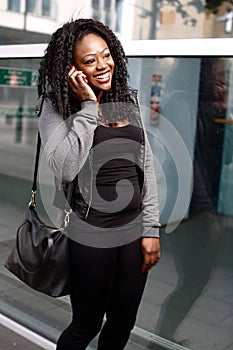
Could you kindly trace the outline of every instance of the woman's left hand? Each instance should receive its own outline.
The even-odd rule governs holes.
[[[141,270],[142,272],[146,272],[150,270],[153,266],[157,264],[159,260],[161,255],[160,252],[160,242],[159,238],[155,238],[143,237],[141,240],[141,245],[143,256],[144,257],[142,266]]]

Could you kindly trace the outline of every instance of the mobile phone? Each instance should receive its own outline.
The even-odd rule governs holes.
[[[72,69],[74,67],[76,72],[76,70],[77,70],[73,65],[69,64],[69,68]]]
[[[82,77],[83,81],[87,84],[88,84],[88,81],[86,77]],[[73,65],[69,64],[69,68],[72,69],[74,67],[75,69],[76,72],[77,70],[74,66]]]
[[[82,77],[83,81],[87,84],[88,84],[88,81],[86,77]]]

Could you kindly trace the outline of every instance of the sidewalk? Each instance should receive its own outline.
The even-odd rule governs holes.
[[[25,328],[18,324],[13,321],[9,320],[10,324],[10,327],[5,326],[2,324],[4,320],[0,320],[0,337],[1,341],[0,346],[0,350],[55,350],[56,345]],[[127,346],[127,350],[142,350],[146,348],[139,345],[135,343],[130,340]],[[88,348],[88,350],[95,350],[91,345]],[[30,341],[34,338],[34,342]],[[95,346],[94,343],[95,341],[91,343]],[[13,329],[15,326],[15,332]],[[36,344],[42,344],[41,345]]]
[[[1,341],[0,346],[0,350],[42,350],[42,348],[34,344],[18,334],[7,328],[1,325],[0,326],[0,337]]]

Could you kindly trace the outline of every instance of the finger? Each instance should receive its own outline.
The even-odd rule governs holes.
[[[150,264],[143,264],[141,268],[141,272],[148,272],[152,267],[156,265],[157,261],[156,263]]]
[[[152,267],[152,265],[148,264],[143,264],[141,268],[141,272],[148,272]]]
[[[75,70],[73,66],[68,73],[69,78],[72,74],[73,74]]]
[[[70,87],[74,92],[78,92],[84,85],[82,81],[82,79],[77,78],[82,74],[78,72],[74,72],[69,78],[68,83]]]
[[[154,266],[157,264],[160,258],[160,253],[156,254],[145,254],[144,256],[144,260],[142,266],[142,272],[144,272],[148,271]]]
[[[155,252],[155,257],[156,259],[160,259],[161,255],[161,253],[160,246]]]
[[[144,255],[143,263],[146,265],[149,265],[150,263],[151,258],[150,254],[145,252]]]
[[[142,267],[142,271],[144,272],[148,271],[151,265],[150,260],[150,255],[148,253],[144,253],[144,257]]]
[[[75,83],[75,82],[79,82],[80,80],[79,81],[79,76],[83,75],[82,74],[82,71],[78,71],[76,70],[69,75],[69,79]]]
[[[78,88],[77,83],[76,83],[73,81],[69,80],[68,83],[68,84],[70,88],[70,92],[73,96],[74,98],[78,92]]]
[[[68,75],[68,81],[69,85],[71,83],[73,87],[77,86],[78,84],[77,85],[78,80],[77,77],[82,74],[82,71],[77,71],[74,66],[69,72]]]
[[[70,71],[68,73],[69,76],[73,74],[73,73],[77,71],[77,69],[73,66],[70,65]]]

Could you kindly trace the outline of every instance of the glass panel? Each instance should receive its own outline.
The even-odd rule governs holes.
[[[121,28],[121,24],[122,10],[122,4],[123,0],[116,0],[115,6],[116,8],[116,32],[120,32]]]
[[[233,187],[232,177],[233,173],[233,134],[232,136],[233,128],[233,103],[232,99],[233,77],[233,67],[232,69],[233,60],[229,58],[228,71],[229,69],[228,78],[229,82],[229,86],[228,90],[229,92],[224,101],[226,103],[228,100],[228,108],[225,114],[225,119],[220,119],[216,120],[219,126],[224,132],[223,150],[222,161],[222,167],[220,183],[220,192],[218,200],[218,209],[219,213],[226,215],[228,222],[233,214],[233,201],[232,203]]]
[[[160,197],[162,226],[161,235],[162,257],[157,267],[151,270],[137,320],[137,326],[157,336],[146,341],[133,332],[127,350],[146,349],[155,348],[155,342],[160,344],[160,350],[181,344],[187,349],[223,350],[233,348],[232,324],[233,320],[232,304],[233,270],[232,253],[233,228],[232,199],[233,184],[231,178],[233,145],[232,144],[232,88],[233,80],[232,58],[218,58],[130,57],[129,62],[130,85],[138,89],[142,113],[154,155]],[[11,249],[17,226],[24,217],[26,207],[30,197],[34,155],[37,130],[37,121],[33,114],[36,103],[36,73],[39,63],[38,59],[0,59],[0,66],[0,205],[1,210],[0,257],[0,311],[55,342],[60,333],[70,321],[70,306],[68,298],[54,299],[36,292],[25,286],[3,268],[4,262]],[[37,200],[39,213],[49,221],[52,193],[51,184],[46,181],[51,178],[43,164],[41,171],[40,190]],[[49,193],[48,204],[41,200],[43,193]],[[193,187],[192,186],[192,170],[190,166],[194,168]],[[96,339],[90,345],[96,349]]]
[[[112,18],[112,13],[110,12],[106,12],[105,20],[105,24],[110,27],[111,26]]]
[[[92,0],[92,6],[93,8],[98,10],[100,5],[100,1],[98,0]]]
[[[51,1],[49,0],[42,0],[42,15],[45,16],[50,16],[51,14]]]
[[[111,7],[111,0],[105,0],[104,4],[104,8],[107,10],[109,10]]]
[[[144,111],[144,119],[154,154],[160,195],[160,203],[166,203],[161,209],[163,225],[161,238],[162,250],[162,258],[157,268],[151,271],[149,281],[140,310],[137,325],[155,334],[184,346],[189,349],[230,349],[233,345],[233,337],[231,333],[231,325],[233,320],[232,305],[232,289],[233,285],[231,252],[233,244],[233,222],[232,199],[233,190],[232,171],[233,148],[232,125],[232,58],[142,58],[140,59],[130,59],[131,84],[139,89],[140,100]],[[193,164],[193,187],[190,187],[191,203],[186,203],[187,214],[178,226],[168,225],[170,212],[177,204],[174,200],[180,200],[182,207],[184,196],[179,197],[179,192],[183,192],[186,185],[189,163],[182,153],[186,145]],[[179,147],[179,136],[184,141],[183,146]],[[180,154],[177,158],[174,151],[179,149]]]
[[[8,9],[16,12],[20,12],[20,0],[8,0]]]
[[[36,7],[36,0],[27,0],[26,3],[26,8],[27,12],[31,13],[35,13]]]
[[[198,104],[198,94],[199,82],[200,58],[168,58],[154,58],[130,59],[130,71],[131,85],[135,86],[139,89],[143,115],[151,144],[156,150],[156,156],[159,167],[159,178],[166,180],[166,188],[163,181],[159,186],[161,186],[161,202],[165,202],[161,218],[162,223],[168,223],[173,211],[176,221],[181,219],[186,215],[189,199],[188,195],[182,198],[183,203],[176,203],[176,199],[179,194],[180,179],[183,175],[184,167],[187,173],[191,174],[191,170],[194,147],[195,132]],[[191,190],[192,180],[190,176],[184,184],[189,194]],[[180,147],[184,141],[186,147]],[[179,153],[174,152],[175,149],[179,149]],[[165,129],[168,134],[164,134]],[[183,148],[183,153],[181,153],[181,148]]]
[[[0,66],[0,160],[0,204],[1,210],[0,257],[0,291],[1,295],[0,302],[0,312],[19,322],[30,329],[33,327],[36,332],[44,335],[49,339],[55,340],[62,328],[64,328],[69,319],[69,304],[63,301],[50,298],[40,294],[25,286],[6,270],[3,266],[11,248],[16,232],[16,228],[24,218],[27,205],[30,200],[37,133],[37,119],[35,115],[35,107],[37,102],[36,81],[39,59],[0,59]],[[38,192],[37,201],[38,210],[44,219],[49,222]],[[45,192],[49,190],[45,183],[43,188]]]

